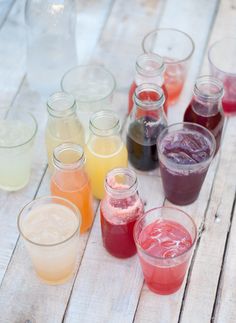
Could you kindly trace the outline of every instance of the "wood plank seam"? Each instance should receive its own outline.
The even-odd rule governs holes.
[[[13,0],[9,8],[6,13],[4,18],[0,24],[0,31],[7,20],[15,3],[16,1],[17,0]]]

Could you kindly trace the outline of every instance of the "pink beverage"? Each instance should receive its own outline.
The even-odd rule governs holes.
[[[192,219],[185,213],[180,210],[173,208],[159,208],[153,209],[145,213],[144,217],[139,220],[135,226],[134,235],[145,280],[149,288],[154,292],[165,295],[176,292],[181,286],[187,270],[189,259],[191,255],[190,250],[191,250],[196,238],[196,227]]]
[[[164,190],[165,197],[171,202],[178,205],[184,205],[192,203],[197,199],[206,175],[209,166],[215,152],[216,144],[215,138],[210,131],[199,125],[186,122],[182,123],[174,124],[163,130],[159,137],[157,145],[159,155],[161,176]]]
[[[118,168],[108,172],[105,182],[105,187],[106,193],[104,198],[101,202],[100,210],[101,218],[101,226],[103,242],[104,246],[109,253],[114,256],[120,258],[125,258],[133,256],[136,252],[136,248],[133,237],[133,228],[137,220],[143,213],[143,204],[137,192],[137,178],[135,173],[133,170],[126,168]]]

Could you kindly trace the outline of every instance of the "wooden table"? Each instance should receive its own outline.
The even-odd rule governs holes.
[[[39,126],[31,179],[27,187],[19,192],[12,193],[0,192],[0,323],[36,323],[68,322],[111,323],[115,322],[196,323],[214,322],[223,323],[236,322],[236,222],[235,199],[236,169],[236,117],[227,120],[221,152],[214,160],[210,168],[199,198],[195,203],[182,208],[194,217],[198,225],[200,234],[186,279],[181,289],[171,296],[159,296],[149,291],[144,283],[137,257],[126,260],[115,259],[107,254],[102,245],[99,218],[99,204],[95,200],[96,216],[91,232],[81,236],[80,242],[78,271],[73,279],[61,286],[48,286],[40,282],[34,272],[26,250],[17,230],[16,221],[19,210],[25,204],[35,198],[49,193],[49,174],[47,169],[44,142],[44,132],[46,117],[45,103],[37,93],[30,91],[25,74],[25,33],[23,16],[24,0],[2,0],[0,4],[0,106],[8,105],[13,109],[29,109],[38,118]],[[207,48],[216,40],[228,35],[236,36],[236,2],[232,0],[149,0],[78,0],[78,27],[77,34],[79,63],[93,62],[104,63],[114,74],[117,81],[117,89],[114,101],[114,107],[124,122],[126,117],[128,88],[133,78],[135,57],[141,53],[141,41],[146,33],[157,27],[174,27],[185,31],[191,35],[196,45],[184,90],[178,103],[169,110],[169,123],[182,120],[183,113],[190,99],[194,82],[198,74],[208,74]],[[160,177],[139,176],[140,192],[146,203],[146,209],[164,204],[169,205],[164,199]]]

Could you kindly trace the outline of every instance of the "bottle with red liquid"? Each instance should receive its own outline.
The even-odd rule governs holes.
[[[129,92],[128,113],[130,114],[134,104],[133,97],[136,87],[144,83],[150,83],[158,85],[162,88],[166,98],[164,105],[164,111],[167,116],[167,91],[164,84],[164,75],[165,67],[164,62],[162,57],[156,54],[152,53],[146,53],[139,55],[136,61],[135,70],[135,79],[130,88]]]
[[[223,130],[224,122],[224,115],[222,107],[222,99],[224,90],[223,83],[219,80],[211,76],[200,76],[197,80],[194,88],[192,100],[190,104],[187,108],[184,115],[184,121],[189,122],[196,123],[201,125],[208,129],[214,135],[216,142],[216,148],[215,155],[220,147],[221,138]]]
[[[136,174],[133,170],[126,168],[116,168],[108,173],[105,180],[105,189],[106,193],[104,198],[101,202],[100,208],[102,237],[104,246],[109,253],[114,256],[120,258],[127,258],[133,256],[136,252],[136,248],[133,236],[133,228],[136,221],[144,212],[144,207],[141,198],[140,198],[137,190],[138,186]]]
[[[163,105],[165,101],[165,96],[162,88],[154,84],[142,84],[136,88],[134,95],[134,107],[129,117],[127,136],[127,142],[128,158],[133,167],[141,171],[151,171],[157,168],[159,164],[157,148],[157,139],[160,133],[167,125],[166,117],[163,109]]]

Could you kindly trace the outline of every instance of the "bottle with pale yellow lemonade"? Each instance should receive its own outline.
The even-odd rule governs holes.
[[[99,199],[102,199],[104,195],[104,181],[107,173],[111,170],[118,167],[127,167],[128,163],[127,150],[123,142],[119,133],[120,129],[120,123],[119,119],[113,111],[109,110],[103,110],[93,114],[90,119],[90,136],[86,146],[85,147],[86,165],[86,169],[91,181],[93,196]]]
[[[47,109],[49,115],[46,130],[46,137],[45,135],[48,158],[48,163],[50,168],[53,169],[53,151],[55,147],[63,143],[69,142],[77,144],[84,146],[84,132],[83,127],[77,115],[76,110],[76,102],[73,96],[64,92],[57,92],[50,96],[47,103]]]

